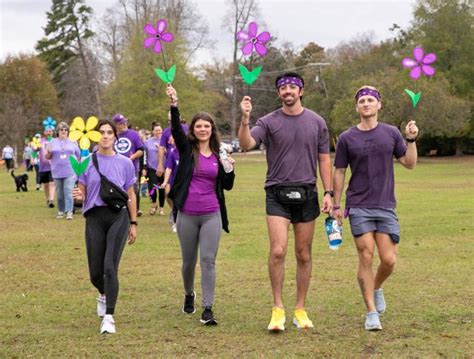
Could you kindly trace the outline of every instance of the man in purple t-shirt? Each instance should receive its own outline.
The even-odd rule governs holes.
[[[139,169],[139,158],[143,156],[143,144],[138,133],[132,129],[128,129],[128,120],[123,114],[117,114],[113,116],[113,120],[116,124],[118,137],[114,147],[114,151],[131,159],[135,168],[137,178],[140,178]],[[140,203],[139,186],[139,180],[134,185],[135,195],[136,193],[137,209],[137,216],[141,216],[142,212],[139,207]]]
[[[410,121],[405,128],[405,142],[399,130],[393,126],[378,122],[378,111],[382,108],[381,95],[375,87],[364,86],[357,91],[355,96],[356,110],[360,116],[360,123],[342,133],[337,144],[335,162],[335,171],[333,180],[334,196],[333,214],[342,225],[342,214],[340,206],[346,170],[349,165],[351,169],[351,177],[346,194],[346,207],[345,212],[349,217],[351,229],[359,255],[359,263],[357,277],[367,309],[365,324],[365,330],[382,330],[379,315],[387,309],[383,294],[382,285],[394,269],[400,235],[400,228],[395,211],[396,203],[394,189],[394,173],[393,156],[406,168],[414,169],[417,159],[417,151],[415,142],[418,132],[414,121]],[[378,249],[380,261],[375,277],[372,269],[373,256],[375,245]]]
[[[269,331],[282,331],[286,320],[282,296],[285,257],[288,246],[288,224],[293,223],[297,264],[297,295],[293,323],[299,328],[314,328],[304,308],[306,296],[310,281],[312,268],[311,249],[316,219],[320,213],[316,184],[316,168],[318,162],[323,188],[322,212],[329,212],[332,204],[331,177],[331,168],[329,152],[329,136],[325,121],[318,115],[302,106],[301,101],[304,91],[304,80],[296,73],[286,73],[277,77],[275,83],[278,95],[283,107],[259,119],[250,132],[249,125],[250,115],[252,108],[250,97],[245,96],[241,103],[242,117],[239,132],[239,141],[243,150],[248,150],[258,146],[262,143],[266,146],[268,167],[265,186],[266,200],[267,225],[270,239],[269,270],[274,302],[271,321],[268,327]]]

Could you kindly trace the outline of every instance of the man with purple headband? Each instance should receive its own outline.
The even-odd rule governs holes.
[[[301,101],[304,91],[304,80],[296,73],[286,73],[277,77],[275,84],[278,96],[282,103],[281,108],[259,119],[250,131],[249,124],[252,105],[250,96],[244,96],[241,105],[242,117],[239,132],[239,141],[243,150],[249,150],[263,143],[267,150],[267,163],[268,167],[265,185],[267,224],[270,241],[270,250],[268,264],[274,305],[268,331],[284,331],[286,318],[282,297],[284,274],[284,264],[288,246],[288,230],[291,222],[295,236],[295,251],[297,263],[297,298],[294,314],[293,323],[298,329],[314,327],[305,310],[305,301],[310,281],[312,267],[311,248],[314,234],[315,220],[320,213],[316,183],[316,171],[318,161],[323,190],[321,212],[329,212],[332,206],[331,175],[331,163],[329,153],[329,136],[325,121],[317,114],[303,107]]]
[[[355,99],[356,110],[360,116],[360,123],[342,133],[337,144],[335,162],[335,171],[333,180],[334,196],[333,216],[342,224],[342,214],[340,206],[346,169],[350,165],[351,176],[346,193],[346,207],[343,215],[349,216],[351,231],[354,238],[359,257],[359,263],[357,277],[367,309],[365,324],[365,330],[382,330],[379,315],[385,312],[386,308],[382,285],[391,274],[395,265],[400,234],[400,228],[395,210],[396,204],[394,189],[394,173],[393,156],[406,168],[413,169],[417,161],[417,150],[415,142],[419,130],[413,121],[409,121],[405,129],[405,141],[398,128],[378,121],[378,113],[382,106],[381,95],[375,87],[364,86],[356,92]],[[380,261],[375,277],[372,269],[372,265],[375,245],[378,250]]]

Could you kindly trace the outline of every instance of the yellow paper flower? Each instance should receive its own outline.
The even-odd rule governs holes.
[[[75,141],[79,141],[79,147],[83,150],[90,149],[90,141],[97,142],[102,138],[100,132],[93,130],[98,124],[98,119],[94,116],[90,116],[87,120],[86,124],[84,124],[84,120],[80,117],[74,118],[70,129],[69,139]]]
[[[41,146],[40,138],[34,137],[33,136],[32,142],[32,146],[34,150],[36,150],[40,148]]]

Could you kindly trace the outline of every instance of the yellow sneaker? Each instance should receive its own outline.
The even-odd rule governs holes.
[[[285,316],[285,312],[283,308],[273,307],[272,310],[272,316],[270,324],[268,326],[268,330],[271,331],[284,331],[285,329],[284,325],[286,320]]]
[[[295,309],[293,321],[293,324],[299,329],[311,329],[314,327],[312,322],[308,317],[306,311],[303,309]]]

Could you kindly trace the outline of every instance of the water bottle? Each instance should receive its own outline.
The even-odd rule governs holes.
[[[332,250],[338,250],[340,246],[342,243],[342,227],[338,225],[337,221],[334,217],[328,216],[325,220],[325,228],[328,240],[329,248]]]
[[[219,154],[220,160],[226,173],[229,173],[233,171],[233,166],[229,159],[228,154],[226,147],[227,146],[223,143],[221,143],[220,148]]]

